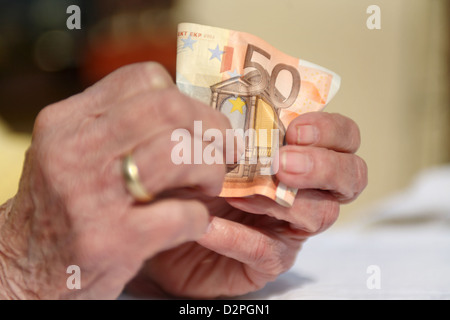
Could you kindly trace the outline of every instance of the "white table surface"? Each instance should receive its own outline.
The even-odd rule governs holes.
[[[349,225],[338,225],[307,241],[299,255],[293,268],[260,291],[241,297],[245,299],[444,299],[450,299],[450,167],[442,167],[429,170],[419,175],[410,188],[382,202],[363,213],[361,218]],[[373,271],[368,274],[368,267],[374,265],[378,267],[379,289],[367,285],[369,278],[374,276]]]

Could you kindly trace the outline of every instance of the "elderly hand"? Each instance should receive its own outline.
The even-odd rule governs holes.
[[[173,295],[193,297],[210,297],[240,295],[260,288],[291,266],[302,243],[308,237],[324,230],[336,220],[340,204],[355,199],[367,184],[367,170],[363,161],[354,154],[359,145],[359,132],[355,123],[345,117],[324,113],[311,113],[300,116],[289,126],[286,138],[289,145],[281,148],[279,179],[287,185],[300,188],[293,208],[284,208],[265,198],[225,199],[218,197],[225,174],[225,165],[214,164],[176,165],[171,161],[172,142],[171,133],[181,127],[193,133],[194,120],[202,120],[203,132],[212,127],[224,132],[231,126],[225,116],[205,105],[180,94],[168,75],[158,64],[146,63],[122,68],[82,93],[44,109],[36,120],[32,144],[28,152],[18,194],[0,209],[0,298],[116,298],[130,280],[129,288],[135,292],[145,292],[156,288]],[[140,171],[140,178],[145,189],[151,194],[159,196],[149,204],[138,204],[126,189],[122,169],[123,158],[131,152]],[[66,285],[69,265],[78,265],[81,271],[81,290],[70,290]]]
[[[185,192],[179,196],[200,199],[207,205],[213,217],[205,235],[196,242],[187,243],[176,248],[160,254],[148,261],[138,277],[128,286],[131,291],[137,293],[144,293],[157,290],[180,296],[207,298],[219,296],[233,296],[247,293],[261,288],[291,267],[302,244],[307,238],[325,230],[338,218],[340,203],[347,203],[355,199],[363,190],[367,183],[367,168],[365,162],[354,154],[360,146],[360,136],[358,127],[353,121],[340,115],[319,112],[304,114],[295,119],[288,128],[286,138],[288,145],[280,149],[280,169],[277,176],[282,182],[291,187],[300,188],[292,208],[281,207],[270,199],[260,196],[244,198],[223,199],[207,197]]]
[[[32,142],[27,154],[18,194],[0,209],[0,298],[41,298],[45,299],[94,298],[116,298],[122,291],[124,286],[138,271],[144,261],[159,252],[187,241],[198,239],[206,230],[209,220],[207,208],[198,200],[169,199],[148,205],[138,205],[126,189],[122,169],[122,158],[131,151],[140,170],[142,182],[152,195],[167,189],[195,186],[204,193],[215,196],[220,192],[225,173],[224,165],[205,165],[177,166],[171,162],[171,151],[175,143],[170,141],[173,130],[183,128],[193,133],[194,120],[202,119],[204,129],[213,128],[225,131],[229,126],[229,121],[220,113],[181,94],[163,68],[153,62],[123,67],[82,93],[43,109],[36,120]],[[69,290],[66,284],[69,275],[66,268],[76,264],[81,270],[81,290]]]

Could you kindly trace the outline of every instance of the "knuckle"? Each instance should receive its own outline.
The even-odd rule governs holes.
[[[121,67],[110,75],[120,78],[126,77],[130,76],[136,79],[136,77],[143,83],[147,83],[154,77],[162,77],[167,78],[167,72],[162,65],[156,62],[137,62],[139,63],[134,63],[126,65]]]
[[[331,196],[321,200],[320,204],[317,210],[314,214],[314,216],[310,216],[308,220],[302,222],[302,229],[313,235],[320,233],[324,231],[330,227],[337,219],[339,215],[340,209],[340,203]]]
[[[152,88],[163,88],[168,86],[172,84],[172,80],[170,76],[164,67],[160,64],[156,62],[147,62],[143,63],[139,66],[139,70],[142,78],[143,83],[147,84]]]
[[[156,62],[151,61],[153,62],[148,62],[138,63],[137,65],[140,71],[143,72],[144,75],[152,76],[155,74],[165,74],[166,72],[165,68],[164,68],[160,63]]]
[[[325,189],[331,190],[335,187],[336,183],[335,181],[336,179],[336,175],[335,171],[333,167],[329,165],[327,167],[326,163],[333,163],[328,161],[326,162],[324,161],[322,166],[323,176],[323,181]],[[335,160],[338,161],[340,160]]]
[[[342,151],[352,152],[352,153],[356,152],[359,148],[361,140],[361,135],[359,127],[355,121],[349,118],[337,113],[333,113],[327,119],[327,123],[325,124],[327,128],[331,128],[336,133],[335,137],[341,137],[341,143],[340,143]]]
[[[336,113],[331,113],[319,112],[316,120],[320,125],[321,123],[324,128],[332,128],[333,130],[337,130],[338,128],[338,123],[341,122],[341,115]]]
[[[288,269],[290,265],[287,260],[287,246],[283,242],[276,240],[270,238],[262,234],[256,241],[255,248],[252,253],[251,256],[252,261],[254,261],[264,269],[266,274],[271,275],[275,277]]]
[[[184,96],[174,89],[170,89],[162,93],[159,98],[157,102],[153,104],[153,108],[158,110],[157,114],[161,116],[164,120],[171,123],[177,127],[185,127],[189,123],[193,124],[193,120],[192,116],[190,103],[187,97]]]
[[[167,89],[156,92],[148,92],[140,95],[138,99],[134,101],[135,106],[132,121],[137,121],[137,119],[147,119],[151,118],[155,120],[153,122],[157,127],[168,126],[178,128],[185,127],[186,122],[190,121],[191,116],[190,112],[185,111],[190,109],[187,101],[174,89]]]
[[[34,136],[36,134],[40,134],[46,130],[46,129],[50,128],[54,121],[53,120],[54,112],[54,107],[52,106],[47,106],[47,107],[41,110],[38,114],[35,120],[33,132]]]
[[[269,251],[273,251],[271,249],[272,244],[268,239],[268,238],[262,235],[260,235],[255,241],[254,249],[252,250],[250,258],[255,261],[257,262],[266,261],[269,256],[270,256]]]
[[[319,129],[321,133],[321,143],[333,146],[337,149],[345,149],[348,145],[342,146],[344,143],[347,144],[349,139],[347,139],[348,129],[343,125],[342,115],[333,113],[331,114],[324,113],[321,117],[316,119],[316,125]]]
[[[328,228],[338,219],[340,210],[340,204],[338,201],[332,200],[327,200],[329,201],[325,201],[323,210],[322,215],[322,220],[319,227],[318,227],[316,232],[321,232],[327,229]]]

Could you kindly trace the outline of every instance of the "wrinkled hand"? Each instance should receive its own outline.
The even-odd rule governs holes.
[[[213,128],[224,131],[231,126],[224,115],[181,94],[161,67],[153,63],[133,65],[120,69],[84,92],[44,109],[36,121],[32,144],[27,154],[18,194],[0,210],[0,266],[4,266],[0,275],[0,296],[10,298],[116,298],[133,277],[129,288],[137,292],[157,288],[174,295],[194,297],[209,297],[238,295],[260,288],[291,266],[303,241],[331,225],[337,217],[340,205],[356,198],[367,184],[367,170],[363,161],[354,154],[359,146],[359,131],[354,122],[342,116],[324,113],[311,113],[300,116],[289,126],[286,138],[289,145],[280,149],[280,170],[276,176],[287,185],[300,188],[293,208],[284,208],[265,198],[228,199],[218,198],[225,172],[225,165],[175,165],[171,160],[172,143],[170,134],[176,129],[184,128],[193,134],[194,120],[202,120],[203,131]],[[123,156],[131,151],[139,168],[142,181],[148,192],[160,195],[155,202],[145,205],[137,204],[126,190],[121,168]],[[81,268],[82,290],[70,290],[66,287],[67,267],[75,264]]]
[[[207,208],[198,200],[169,199],[148,205],[137,205],[126,189],[121,167],[123,157],[131,151],[140,170],[142,181],[148,191],[155,194],[168,189],[194,186],[210,196],[215,196],[220,192],[225,172],[224,165],[207,165],[177,166],[171,162],[171,151],[175,143],[171,141],[172,131],[181,128],[193,132],[194,120],[203,120],[203,130],[214,128],[224,131],[231,126],[225,116],[207,106],[185,96],[180,93],[165,70],[156,63],[144,63],[122,68],[82,93],[43,109],[36,120],[32,142],[27,154],[18,194],[0,210],[0,298],[41,298],[45,299],[72,298],[116,298],[126,284],[138,271],[145,260],[159,252],[190,240],[197,240],[206,230],[209,220]],[[69,265],[79,265],[81,273],[81,290],[69,290],[66,285]]]
[[[136,293],[143,293],[157,289],[176,295],[204,298],[220,296],[233,296],[247,293],[261,288],[291,267],[302,244],[307,238],[323,231],[333,224],[338,216],[340,205],[354,200],[363,190],[367,183],[367,168],[365,162],[355,154],[360,144],[360,135],[358,127],[352,120],[337,114],[331,114],[318,112],[301,115],[291,123],[287,130],[286,139],[288,145],[280,149],[278,179],[287,185],[299,189],[295,202],[291,208],[281,207],[273,201],[261,196],[227,199],[202,197],[203,201],[214,216],[206,234],[196,242],[188,243],[163,253],[148,261],[138,277],[129,286],[130,290]],[[185,191],[177,196],[201,198],[197,195]],[[152,281],[160,288],[155,289],[149,285]]]

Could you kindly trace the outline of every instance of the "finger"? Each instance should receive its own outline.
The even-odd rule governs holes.
[[[276,175],[279,180],[290,187],[301,189],[314,189],[327,190],[331,192],[342,202],[348,202],[353,200],[363,191],[367,184],[367,165],[361,158],[356,155],[337,152],[322,148],[294,146],[289,145],[280,149],[279,164],[279,169]]]
[[[101,138],[108,142],[115,149],[115,153],[121,153],[131,150],[140,143],[150,139],[162,131],[182,129],[187,129],[192,135],[197,131],[203,134],[206,130],[211,129],[219,130],[221,135],[224,137],[227,129],[231,128],[229,120],[221,113],[198,101],[181,94],[176,88],[172,88],[155,92],[141,94],[129,99],[111,108],[98,121],[97,127],[102,134]]]
[[[219,144],[215,146],[213,142],[204,142],[201,137],[188,135],[181,141],[171,141],[171,132],[166,131],[144,143],[134,150],[133,155],[136,164],[139,169],[140,178],[146,190],[151,194],[155,195],[164,190],[187,187],[197,187],[208,195],[213,196],[217,196],[221,190],[226,171],[224,163],[223,146]],[[210,148],[213,145],[215,157],[213,158],[211,163],[204,163],[208,160],[204,151],[206,147]]]
[[[123,228],[129,232],[126,241],[127,246],[131,252],[135,252],[143,261],[161,251],[166,250],[188,241],[193,241],[198,239],[206,232],[209,221],[209,214],[207,209],[201,202],[193,200],[177,200],[172,199],[168,200],[160,201],[148,206],[138,206],[132,207],[127,214]]]
[[[143,62],[129,65],[120,68],[110,74],[89,88],[85,90],[81,96],[85,99],[89,107],[89,111],[94,114],[101,114],[112,105],[125,100],[133,96],[143,92],[150,92],[176,86],[171,77],[165,69],[160,64],[153,62]]]
[[[290,268],[295,258],[295,254],[300,246],[299,242],[289,245],[266,232],[262,232],[255,228],[247,226],[243,224],[218,217],[213,217],[208,228],[207,233],[198,240],[198,243],[205,247],[222,255],[239,261],[253,269],[270,278],[275,277]]]
[[[234,207],[243,211],[255,214],[267,215],[276,218],[277,220],[289,222],[295,230],[291,236],[297,239],[304,239],[313,235],[324,231],[330,227],[337,219],[339,215],[340,205],[339,201],[328,192],[317,190],[307,189],[298,191],[292,207],[284,207],[277,204],[271,199],[261,196],[257,196],[245,198],[230,198],[226,201]]]
[[[356,123],[352,120],[341,115],[322,112],[310,112],[299,116],[290,123],[286,133],[286,140],[288,144],[297,145],[307,145],[326,148],[341,152],[355,153],[358,149],[360,145],[360,132]]]

